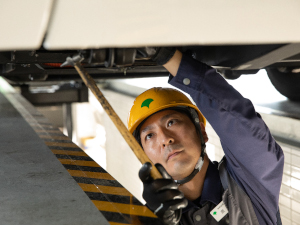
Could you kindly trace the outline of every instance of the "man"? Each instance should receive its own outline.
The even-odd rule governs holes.
[[[275,141],[258,113],[256,113],[252,104],[249,100],[244,98],[232,87],[212,68],[182,53],[174,48],[140,49],[142,55],[151,56],[153,60],[167,69],[171,74],[169,83],[189,94],[197,105],[195,106],[179,92],[169,89],[156,88],[148,90],[137,97],[131,110],[128,122],[128,128],[138,140],[146,153],[162,174],[164,179],[153,180],[150,176],[151,165],[145,163],[140,171],[139,175],[144,185],[143,196],[149,208],[166,224],[281,224],[278,205],[279,193],[283,171],[284,157],[281,148]],[[226,157],[219,165],[210,161],[205,153],[205,144],[208,140],[205,130],[206,117],[219,136]]]

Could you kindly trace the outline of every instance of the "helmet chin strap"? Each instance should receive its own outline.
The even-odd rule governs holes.
[[[201,169],[204,163],[204,157],[206,154],[206,146],[201,130],[197,113],[192,109],[191,108],[190,112],[193,117],[194,121],[194,123],[199,132],[199,134],[201,142],[201,154],[197,162],[193,171],[190,175],[180,180],[175,180],[175,183],[179,185],[185,184],[186,183],[193,179],[195,176]]]
[[[200,171],[204,163],[204,156],[206,155],[205,148],[205,144],[204,146],[204,150],[202,150],[201,156],[199,158],[198,162],[196,164],[195,168],[192,173],[188,176],[180,180],[175,180],[175,183],[179,185],[185,184],[186,183],[193,179],[196,174]]]

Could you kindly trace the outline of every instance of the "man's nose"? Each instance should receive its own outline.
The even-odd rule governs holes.
[[[165,147],[169,145],[174,143],[175,140],[174,139],[170,133],[163,131],[161,133],[161,142],[163,147]]]

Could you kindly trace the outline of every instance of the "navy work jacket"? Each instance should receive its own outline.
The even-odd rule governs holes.
[[[237,91],[214,69],[186,55],[183,55],[176,77],[170,76],[169,83],[174,86],[189,94],[205,117],[212,126],[220,138],[222,147],[224,151],[227,161],[227,170],[231,176],[250,198],[256,215],[260,225],[269,224],[276,224],[277,220],[276,215],[278,208],[279,195],[283,172],[284,158],[282,150],[272,136],[268,128],[260,116],[255,110],[251,101],[245,98]],[[204,183],[204,189],[200,200],[200,204],[206,201],[220,201],[220,185],[219,181],[211,191],[205,191],[205,185],[211,185],[209,180],[210,168]],[[188,207],[193,207],[191,201]]]

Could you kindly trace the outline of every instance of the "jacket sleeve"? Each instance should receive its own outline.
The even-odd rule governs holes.
[[[170,76],[169,83],[190,95],[200,110],[214,129],[220,138],[221,142],[227,161],[227,169],[230,174],[249,196],[253,204],[256,213],[259,220],[263,220],[267,224],[276,224],[276,214],[278,210],[278,202],[283,170],[284,158],[283,153],[280,147],[276,142],[259,114],[255,110],[250,100],[246,99],[237,91],[214,69],[206,65],[187,56],[183,55],[181,63],[177,74],[174,78]]]

